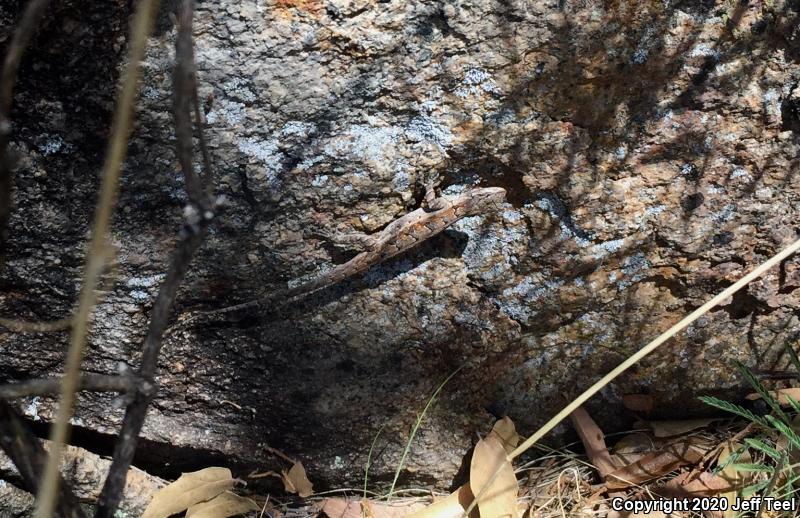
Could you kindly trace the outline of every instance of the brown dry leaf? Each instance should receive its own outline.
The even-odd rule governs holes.
[[[505,450],[499,439],[494,436],[490,435],[476,443],[470,466],[470,487],[477,496],[499,469],[499,474],[478,499],[478,508],[482,517],[503,518],[517,518],[517,500],[518,486],[512,465],[507,459]]]
[[[682,466],[693,465],[701,460],[705,452],[703,448],[689,440],[683,440],[667,446],[661,450],[644,456],[639,460],[611,473],[606,478],[608,490],[622,489],[645,482],[664,475]]]
[[[637,432],[628,435],[619,440],[612,448],[612,459],[617,466],[624,466],[640,460],[644,455],[657,449],[659,445],[651,436],[645,433]]]
[[[304,498],[313,494],[313,485],[308,479],[304,468],[301,462],[296,461],[288,471],[282,470],[282,477],[286,492],[295,493]]]
[[[194,472],[182,474],[176,481],[163,488],[156,493],[141,518],[164,518],[183,511],[197,503],[212,499],[223,492],[232,488],[235,482],[229,469],[218,467],[212,467]]]
[[[193,505],[188,510],[186,514],[186,518],[226,518],[242,514],[251,511],[259,511],[260,508],[253,500],[239,496],[229,491],[225,491],[211,500]]]
[[[686,472],[675,477],[666,483],[663,489],[659,490],[659,494],[669,498],[682,498],[686,497],[690,498],[716,495],[732,489],[733,487],[731,483],[721,477],[708,472],[701,472],[693,477],[691,472]]]
[[[571,421],[579,436],[585,448],[587,456],[592,465],[596,468],[602,478],[618,469],[622,465],[617,465],[611,457],[606,446],[603,432],[583,407],[578,407],[570,416]]]
[[[630,394],[622,396],[622,402],[625,408],[634,412],[648,413],[651,412],[654,407],[654,400],[653,396],[644,394]]]
[[[769,391],[770,395],[780,403],[778,404],[785,406],[790,405],[789,399],[790,397],[796,401],[800,401],[800,388],[793,387],[791,388],[785,388]],[[757,393],[751,393],[746,396],[746,399],[751,400],[757,400],[761,399],[761,395]]]
[[[361,518],[365,517],[376,518],[391,518],[410,517],[411,513],[424,507],[423,504],[412,502],[400,502],[393,504],[383,504],[374,502],[367,500],[348,500],[340,498],[326,498],[320,510],[329,518]]]
[[[490,434],[491,435],[495,435],[500,441],[507,453],[511,453],[516,448],[519,443],[521,438],[519,434],[517,434],[514,423],[510,418],[506,416],[496,422]]]
[[[423,509],[409,515],[405,518],[461,518],[466,510],[474,499],[474,497],[469,484],[464,484],[457,490],[444,499],[441,499]],[[478,510],[474,509],[470,514],[470,518],[479,518]]]
[[[714,418],[706,418],[702,419],[680,420],[654,421],[648,421],[644,423],[652,429],[654,437],[660,438],[681,435],[694,430],[708,426],[709,424],[718,419]]]

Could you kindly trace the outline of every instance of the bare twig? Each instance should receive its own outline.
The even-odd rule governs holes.
[[[154,305],[148,330],[143,346],[142,364],[139,371],[143,386],[148,390],[139,390],[127,409],[114,453],[113,462],[100,497],[96,518],[112,518],[118,506],[125,484],[125,476],[132,460],[147,410],[156,392],[155,376],[158,358],[175,296],[193,257],[203,240],[213,216],[213,203],[208,195],[209,185],[203,186],[192,168],[191,100],[196,91],[191,35],[193,0],[185,0],[180,17],[177,42],[174,102],[178,159],[184,169],[187,193],[192,203],[187,209],[187,222],[181,234],[181,239],[171,259],[170,266]],[[203,177],[207,182],[210,177],[210,171]],[[197,127],[202,142],[202,127]]]
[[[95,304],[95,289],[103,272],[108,246],[108,233],[117,198],[120,168],[127,151],[128,137],[131,130],[133,110],[138,89],[140,63],[144,56],[147,38],[151,31],[154,15],[158,2],[154,0],[141,0],[138,5],[131,33],[130,55],[116,107],[109,144],[103,169],[99,198],[97,205],[78,308],[74,319],[57,417],[51,433],[52,449],[43,477],[35,515],[38,518],[47,518],[51,517],[58,488],[58,470],[63,446],[68,434],[68,422],[74,406],[80,367],[83,358],[90,314]]]
[[[5,400],[0,399],[0,446],[14,463],[29,491],[36,493],[39,488],[40,475],[47,460],[46,453],[39,441],[25,425],[23,421]],[[60,482],[60,504],[56,515],[65,518],[81,518],[85,516],[79,507],[76,499],[63,482]]]
[[[173,78],[173,107],[175,123],[176,143],[176,154],[184,174],[187,192],[191,202],[202,208],[205,192],[201,185],[200,180],[194,170],[192,146],[192,128],[191,111],[192,101],[195,96],[195,71],[191,28],[192,24],[193,6],[192,2],[185,1],[178,17],[176,47],[176,60]]]
[[[78,389],[84,391],[129,393],[137,388],[137,379],[129,375],[105,375],[88,373],[80,375]],[[0,398],[8,400],[23,397],[48,395],[58,393],[63,377],[27,380],[17,383],[0,385]]]
[[[140,372],[142,383],[140,389],[127,409],[114,453],[113,462],[100,497],[97,517],[111,518],[117,508],[125,482],[125,476],[132,460],[148,407],[155,395],[156,387],[154,379],[164,331],[167,325],[173,301],[194,254],[202,242],[210,219],[203,219],[199,223],[187,226],[177,249],[173,255],[167,276],[161,287],[154,306],[148,331],[143,347],[143,357]]]
[[[52,321],[28,321],[4,318],[0,318],[0,326],[5,327],[12,331],[23,333],[50,332],[64,330],[70,327],[72,321],[72,317],[66,317]]]
[[[49,0],[32,0],[28,4],[18,25],[7,51],[0,80],[0,267],[5,253],[6,229],[11,210],[11,195],[12,181],[11,172],[12,164],[7,152],[9,137],[11,131],[10,112],[13,94],[13,90],[22,56],[30,41],[49,3]]]

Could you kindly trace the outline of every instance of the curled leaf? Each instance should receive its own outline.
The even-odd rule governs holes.
[[[235,482],[229,469],[218,467],[212,467],[194,472],[182,474],[176,481],[164,487],[156,493],[141,518],[164,518],[183,511],[200,502],[210,500],[225,491],[233,488]]]

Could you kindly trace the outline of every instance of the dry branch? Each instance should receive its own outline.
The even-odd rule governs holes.
[[[176,152],[184,172],[187,193],[191,202],[187,208],[186,223],[181,233],[178,245],[172,256],[168,272],[157,296],[144,342],[142,362],[139,373],[143,383],[152,389],[137,392],[132,402],[128,405],[114,453],[112,466],[100,497],[96,518],[112,518],[118,506],[126,481],[125,476],[133,458],[148,408],[156,392],[155,374],[159,355],[173,302],[191,261],[204,239],[208,227],[214,216],[214,205],[208,193],[211,187],[208,183],[203,185],[193,170],[191,118],[191,99],[196,96],[195,66],[192,48],[191,25],[194,5],[192,0],[186,0],[183,5],[178,26],[174,102],[177,141]],[[199,112],[196,108],[198,131],[201,144],[203,139]],[[209,182],[210,171],[206,171],[202,182]]]
[[[137,94],[140,63],[144,56],[148,36],[151,31],[158,2],[154,0],[142,0],[138,5],[131,32],[130,55],[116,106],[109,144],[103,169],[99,198],[97,204],[81,291],[72,329],[58,411],[51,435],[52,447],[41,485],[42,492],[37,502],[36,517],[49,518],[52,514],[59,479],[58,473],[62,448],[68,437],[68,423],[75,403],[79,372],[83,357],[91,312],[96,302],[96,289],[104,269],[109,246],[108,235],[117,198],[121,165],[126,155],[132,123],[133,111]]]
[[[57,393],[63,381],[63,377],[28,380],[10,384],[0,385],[0,398],[8,400],[22,397],[51,395]],[[137,388],[137,381],[133,376],[123,375],[82,374],[79,379],[79,390],[83,391],[128,393]]]
[[[4,61],[2,75],[0,79],[0,267],[5,253],[6,229],[11,210],[12,168],[12,161],[8,155],[8,143],[11,130],[10,113],[14,87],[21,58],[31,39],[49,3],[49,0],[32,0],[28,4],[22,17],[15,31]]]
[[[25,425],[23,421],[5,400],[0,399],[0,445],[12,461],[22,477],[26,487],[30,492],[35,493],[40,489],[40,480],[47,458],[47,454],[39,441]],[[59,477],[59,506],[55,514],[64,518],[81,518],[85,516],[81,510],[75,497]]]

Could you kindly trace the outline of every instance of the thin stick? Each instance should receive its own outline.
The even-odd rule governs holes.
[[[192,203],[187,208],[187,221],[181,232],[181,238],[172,256],[166,277],[159,290],[152,312],[147,334],[144,341],[140,371],[141,387],[127,408],[114,452],[113,461],[100,496],[96,518],[113,518],[119,504],[126,481],[126,475],[136,449],[139,434],[145,420],[147,410],[155,395],[157,386],[154,378],[166,328],[177,291],[184,278],[192,259],[202,242],[214,216],[215,204],[207,193],[211,187],[199,185],[198,176],[192,172],[184,175],[188,195]],[[183,126],[183,131],[176,131],[177,152],[182,163],[192,165],[190,102],[194,86],[181,83],[180,78],[174,86],[176,127]],[[176,52],[178,61],[177,68],[187,70],[194,70],[193,57],[191,50],[191,25],[194,0],[184,0],[178,27],[179,34]],[[194,74],[186,80],[194,83]],[[182,76],[179,69],[176,78]],[[210,178],[210,174],[202,179]]]
[[[22,397],[51,395],[58,392],[63,381],[62,377],[29,380],[10,384],[0,385],[0,399],[9,400]],[[131,376],[121,375],[105,375],[88,373],[80,375],[78,386],[80,391],[112,392],[127,393],[137,388],[136,379]]]
[[[25,488],[35,494],[39,487],[41,473],[47,460],[47,454],[39,441],[7,402],[0,398],[0,447],[13,462],[25,484]],[[56,515],[65,518],[83,518],[84,515],[79,506],[76,498],[65,484],[60,484],[60,502]]]
[[[50,321],[28,321],[4,318],[0,318],[0,325],[12,331],[20,333],[37,333],[59,331],[69,328],[72,323],[72,316]]]
[[[660,335],[599,380],[575,399],[521,444],[507,456],[508,463],[525,452],[565,419],[574,411],[621,374],[653,351],[658,347],[694,322],[709,311],[800,249],[800,240],[797,240],[727,288]],[[482,489],[462,516],[466,518],[476,505],[483,492]],[[484,488],[491,486],[498,476],[501,470],[497,469]]]
[[[137,94],[140,69],[157,4],[157,0],[141,0],[138,5],[131,33],[130,55],[116,107],[102,178],[82,287],[72,329],[64,379],[61,392],[58,411],[51,435],[52,448],[43,477],[35,513],[35,518],[48,518],[52,516],[58,489],[58,474],[64,443],[67,439],[69,418],[74,408],[80,367],[83,358],[90,314],[94,306],[96,294],[95,289],[103,272],[108,248],[108,234],[117,197],[121,165],[127,153],[128,138],[131,130],[133,111]]]
[[[11,190],[12,186],[11,161],[7,154],[9,135],[11,131],[10,114],[14,87],[21,58],[31,39],[49,3],[49,0],[31,0],[28,4],[15,31],[11,42],[7,50],[0,79],[0,267],[5,251],[5,243],[6,229],[11,210]]]

